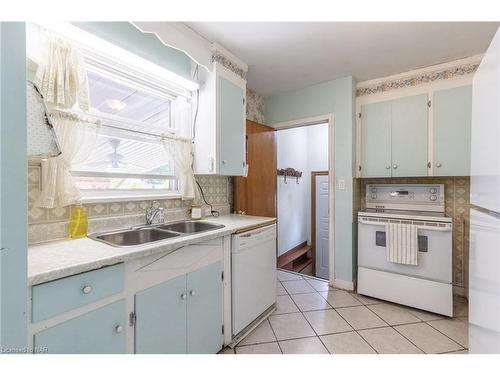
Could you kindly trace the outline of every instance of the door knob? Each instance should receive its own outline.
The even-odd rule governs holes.
[[[186,293],[182,293],[181,296],[181,300],[185,300],[187,298],[187,294]]]
[[[115,328],[115,332],[117,333],[121,333],[123,331],[123,327],[121,325],[117,325]]]
[[[393,166],[393,169],[397,169],[398,167],[397,163],[396,165],[395,163]]]
[[[82,292],[85,294],[87,294],[91,293],[92,289],[92,286],[88,285],[87,285],[82,288]]]
[[[442,166],[442,164],[440,163],[436,163],[436,167],[438,168]]]
[[[196,294],[194,290],[192,290],[189,292],[190,296],[195,296],[195,294]]]

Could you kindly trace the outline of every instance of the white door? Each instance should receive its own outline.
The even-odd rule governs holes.
[[[315,208],[316,215],[315,220],[316,225],[315,242],[315,246],[316,262],[315,266],[316,272],[315,276],[320,278],[329,279],[329,214],[328,179],[328,175],[316,175]]]

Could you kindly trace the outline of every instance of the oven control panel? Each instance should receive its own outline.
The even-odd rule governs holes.
[[[368,184],[366,187],[366,207],[377,209],[393,209],[418,210],[444,212],[444,205],[445,201],[444,192],[444,185],[440,184]]]

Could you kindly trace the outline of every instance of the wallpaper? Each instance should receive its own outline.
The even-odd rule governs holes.
[[[454,291],[456,294],[465,295],[468,285],[468,266],[469,244],[469,209],[470,181],[470,177],[416,177],[412,178],[369,178],[359,179],[359,198],[355,200],[354,206],[363,210],[366,206],[366,185],[372,183],[402,183],[409,184],[413,183],[424,184],[444,184],[445,190],[445,209],[446,215],[452,218],[453,222],[453,279]]]
[[[252,121],[263,124],[265,123],[264,118],[264,98],[253,91],[247,88],[246,93],[246,118]]]
[[[39,194],[41,181],[40,166],[30,165],[28,169],[28,240],[30,244],[66,238],[67,236],[70,211],[69,207],[49,209],[34,207],[34,203]],[[95,232],[125,228],[145,223],[145,210],[150,204],[152,200],[135,201],[86,204],[84,206],[89,218],[89,232]],[[232,197],[232,184],[229,178],[224,176],[209,176],[201,175],[196,177],[203,189],[207,201],[213,205],[215,210],[219,210],[221,214],[229,214]],[[180,199],[164,199],[159,201],[161,207],[164,207],[166,221],[180,220],[189,218],[189,210],[194,201],[190,200],[184,201]]]
[[[385,82],[366,87],[358,88],[356,91],[356,96],[368,95],[400,88],[415,86],[420,84],[432,82],[438,80],[450,79],[474,73],[477,69],[480,63],[476,63],[470,64],[459,65],[455,67],[439,70],[432,72],[416,75],[412,77],[408,77]]]

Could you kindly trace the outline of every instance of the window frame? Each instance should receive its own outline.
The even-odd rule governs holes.
[[[87,66],[87,70],[130,87],[170,100],[170,123],[166,132],[167,135],[174,136],[179,133],[178,124],[175,123],[175,101],[179,95],[191,100],[191,91],[144,71],[140,71],[104,54],[91,50],[85,46],[78,46],[80,49]],[[181,197],[179,190],[179,180],[175,173],[171,175],[130,173],[96,172],[70,169],[71,176],[92,177],[139,178],[151,178],[168,180],[171,187],[167,189],[80,189],[83,203],[123,201],[133,201],[145,199],[176,199]],[[90,114],[102,119],[104,123],[111,122],[132,124],[136,121],[91,109]],[[144,127],[145,123],[137,122],[137,125]],[[150,133],[156,137],[161,137],[161,135]],[[112,128],[112,125],[107,124],[104,126]],[[148,134],[143,131],[136,131],[140,133]],[[120,130],[127,132],[128,130]]]

